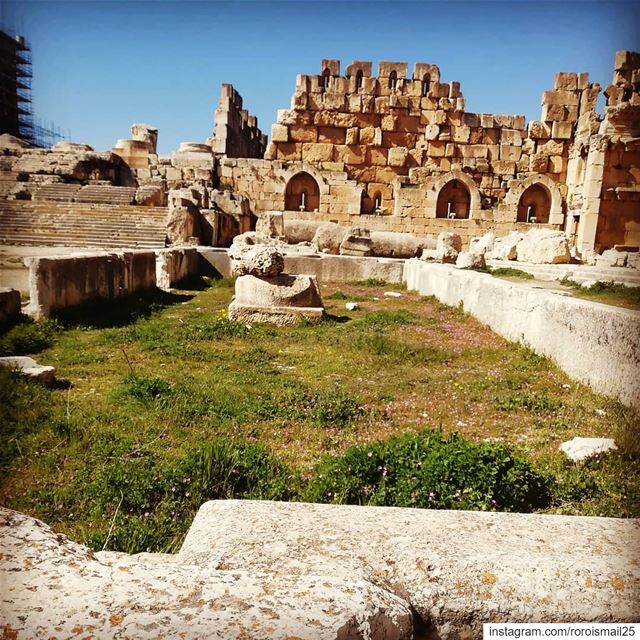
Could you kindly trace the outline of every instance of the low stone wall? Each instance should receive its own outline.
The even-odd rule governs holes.
[[[0,324],[4,324],[6,322],[10,322],[19,316],[21,308],[20,292],[14,289],[1,287],[0,290]]]
[[[402,282],[404,263],[403,259],[343,256],[324,254],[307,254],[285,253],[285,272],[294,275],[313,275],[321,282],[350,282],[364,280],[371,278],[381,279],[391,283],[397,283]],[[200,255],[205,264],[204,269],[218,276],[228,277],[232,274],[228,256],[225,249],[205,248],[199,248]]]
[[[433,295],[446,304],[454,306],[462,303],[465,310],[505,338],[527,344],[538,353],[549,356],[572,377],[591,386],[597,391],[609,396],[618,398],[624,403],[640,409],[640,312],[625,309],[565,296],[527,283],[512,283],[479,272],[459,270],[446,265],[426,263],[417,259],[406,261],[404,277],[408,288],[426,296]]]
[[[228,500],[205,503],[199,511],[178,555],[95,552],[52,532],[45,524],[16,512],[0,508],[0,536],[3,542],[0,571],[3,594],[0,611],[5,637],[77,637],[184,638],[209,637],[267,639],[291,637],[307,640],[410,640],[420,637],[481,639],[483,622],[631,622],[640,618],[639,520],[449,511]]]
[[[119,251],[93,254],[81,254],[59,257],[40,257],[27,259],[29,270],[29,285],[30,301],[26,312],[36,317],[47,316],[52,312],[93,300],[110,300],[155,287],[156,283],[156,257],[153,251]]]
[[[157,287],[164,290],[168,290],[174,285],[184,280],[199,274],[200,266],[200,257],[195,247],[176,248],[163,249],[156,252],[156,283]]]

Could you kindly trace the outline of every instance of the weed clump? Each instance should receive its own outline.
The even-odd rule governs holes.
[[[55,516],[67,510],[88,509],[94,518],[103,522],[99,530],[88,534],[85,542],[95,549],[105,548],[132,553],[149,550],[176,552],[199,507],[208,500],[233,498],[287,500],[293,496],[296,479],[293,473],[260,445],[220,438],[205,443],[184,453],[181,457],[168,460],[144,447],[137,447],[131,439],[118,437],[113,434],[110,442],[97,443],[93,452],[95,470],[89,478],[83,473],[65,493]],[[111,520],[115,524],[109,537],[108,526]]]
[[[55,321],[49,320],[35,321],[30,318],[24,317],[0,337],[0,356],[5,356],[24,355],[37,353],[52,346],[54,343],[58,327]]]
[[[551,498],[548,480],[534,469],[529,462],[504,445],[492,443],[477,443],[465,441],[457,433],[447,436],[439,431],[426,431],[418,434],[410,434],[365,446],[351,448],[342,456],[326,460],[317,467],[305,495],[306,500],[316,502],[427,508],[491,510],[529,512],[549,505]]]

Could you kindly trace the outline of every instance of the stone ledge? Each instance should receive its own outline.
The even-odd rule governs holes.
[[[269,502],[228,500],[205,503],[200,509],[178,555],[94,553],[54,532],[46,525],[20,513],[0,508],[0,536],[3,542],[0,570],[3,592],[0,613],[5,628],[23,638],[86,634],[96,638],[132,637],[141,638],[251,637],[257,638],[412,640],[414,625],[437,638],[482,638],[482,622],[632,622],[640,616],[640,559],[637,547],[640,525],[638,520]]]

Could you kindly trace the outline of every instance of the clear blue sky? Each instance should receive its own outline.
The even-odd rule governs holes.
[[[117,139],[129,137],[130,124],[143,121],[159,127],[159,152],[169,153],[182,141],[204,141],[210,134],[221,82],[231,82],[244,98],[245,108],[258,117],[259,125],[267,134],[279,108],[288,108],[297,73],[318,74],[322,58],[341,58],[343,70],[352,59],[406,61],[411,65],[417,61],[438,64],[443,81],[460,80],[468,111],[524,114],[528,120],[539,117],[541,92],[551,88],[555,71],[589,71],[591,79],[605,86],[611,81],[615,50],[640,48],[640,2],[573,1],[405,2],[393,0],[361,2],[315,0],[210,2],[111,1],[1,0],[3,24],[25,35],[33,47],[33,93],[36,115],[70,131],[73,141],[85,142],[101,150],[111,148]]]

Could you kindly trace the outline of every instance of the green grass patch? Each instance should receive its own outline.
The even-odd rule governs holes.
[[[588,287],[584,287],[570,279],[564,278],[561,282],[562,285],[571,289],[576,296],[585,299],[621,307],[635,309],[640,309],[640,287],[630,287],[621,283],[607,282],[596,282]]]
[[[378,300],[357,284],[339,285],[346,298],[364,294],[368,302],[356,317],[334,316],[319,324],[301,323],[294,326],[246,325],[229,320],[226,310],[233,293],[233,279],[208,281],[206,288],[115,302],[110,318],[103,319],[82,315],[49,324],[26,321],[18,331],[5,330],[0,339],[14,351],[38,350],[38,360],[56,367],[58,377],[72,386],[47,388],[0,370],[1,493],[4,505],[40,518],[73,539],[124,551],[175,550],[202,501],[230,497],[333,501],[337,493],[340,501],[409,506],[519,510],[626,517],[640,515],[638,413],[569,379],[550,360],[520,346],[507,343],[465,313],[411,293]],[[614,436],[619,450],[579,466],[565,461],[558,444],[575,436]]]
[[[54,320],[47,320],[35,321],[30,318],[22,316],[20,320],[0,336],[0,356],[28,355],[37,353],[52,346],[55,341],[57,332],[59,328],[57,324]]]
[[[526,280],[530,280],[535,279],[533,275],[525,271],[516,268],[508,267],[501,267],[495,268],[487,267],[486,271],[488,271],[491,275],[504,278]]]

